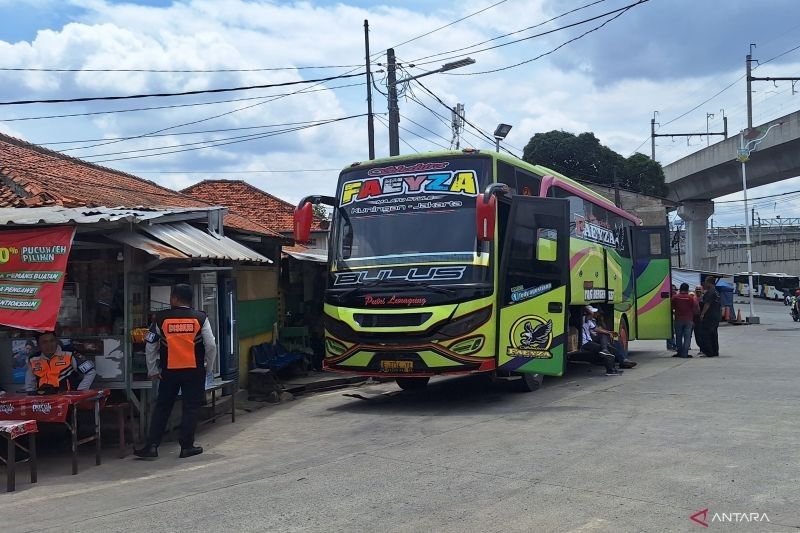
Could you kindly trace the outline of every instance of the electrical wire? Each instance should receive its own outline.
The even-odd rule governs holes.
[[[388,48],[399,48],[399,47],[425,37],[463,21],[487,11],[508,1],[509,0],[501,0],[486,7],[458,19],[449,23],[412,38],[390,47]],[[379,55],[383,52],[372,55]]]
[[[525,41],[555,33],[564,30],[591,22],[615,14],[621,14],[636,6],[651,1],[649,0],[637,0],[637,1],[624,7],[609,11],[602,14],[550,30],[538,33],[533,35],[477,50],[470,50],[468,53],[472,55],[489,51],[519,43]],[[422,65],[441,62],[462,57],[465,54],[459,54],[454,56],[421,62],[417,61],[411,62],[416,65]],[[613,20],[618,17],[614,17],[610,20]]]
[[[507,37],[537,28],[573,13],[607,1],[608,0],[596,0],[582,6],[560,14],[549,19],[531,26],[501,35],[467,46],[418,58],[413,61],[416,62],[444,55],[449,55],[471,49]]]
[[[404,139],[398,135],[398,139],[402,142],[414,152],[419,154],[419,151],[415,148],[408,142]],[[385,120],[381,117],[376,117],[378,116],[374,117],[377,118],[380,123],[384,125],[387,129],[387,130],[391,132],[391,129],[388,123],[384,121]]]
[[[623,15],[629,10],[636,6],[649,1],[650,0],[639,0],[639,1],[624,8],[608,13],[616,13],[613,17],[573,38],[570,39],[550,50],[532,58],[507,66],[483,71],[462,73],[454,72],[444,72],[445,75],[458,76],[469,76],[491,74],[515,68],[538,60],[554,53],[565,46],[581,39],[588,35],[601,29]],[[595,17],[587,20],[595,20],[601,17]]]
[[[255,140],[261,139],[320,126],[351,119],[363,117],[368,114],[353,115],[319,123],[302,126],[254,136],[249,136],[249,138],[209,144],[208,146],[203,146],[164,151],[156,154],[148,154],[107,159],[96,160],[91,163],[101,163],[124,160],[145,158],[197,150],[240,143]],[[85,157],[98,157],[99,155]],[[376,118],[381,118],[377,115]]]
[[[225,128],[184,132],[178,132],[166,134],[157,134],[149,136],[146,138],[164,137],[188,135],[195,135],[207,133],[216,133],[268,128],[309,124],[331,120],[327,118],[309,121],[292,122],[232,128]],[[65,141],[43,142],[33,143],[42,146],[48,146],[89,142],[96,142],[108,140],[128,140],[139,137],[109,137],[105,138],[87,139]],[[389,113],[377,113],[385,115]]]
[[[168,97],[192,95],[229,92],[289,86],[312,83],[321,83],[338,79],[352,78],[362,76],[363,72],[353,74],[342,74],[323,78],[308,80],[299,80],[288,82],[235,87],[231,88],[210,89],[178,92],[174,93],[155,93],[115,96],[84,97],[65,99],[56,99],[22,100],[0,102],[0,106],[38,104],[63,103],[136,99],[156,97]]]
[[[275,94],[263,96],[211,101],[180,104],[113,110],[66,114],[56,115],[34,116],[14,118],[0,118],[0,122],[12,122],[64,118],[133,112],[166,109],[212,105],[245,101],[262,100],[277,97],[291,96],[298,93],[295,92],[291,93]],[[304,91],[303,90],[302,94],[347,88],[361,86],[365,85],[365,82],[355,83]]]
[[[102,72],[107,73],[111,72],[130,73],[226,73],[249,72],[286,71],[360,67],[363,65],[328,65],[324,66],[275,67],[263,68],[220,69],[150,69],[142,68],[138,69],[76,68],[33,68],[11,67],[0,67],[0,72],[56,72],[71,73],[94,72]]]
[[[129,171],[133,174],[248,174],[271,173],[305,173],[328,172],[339,172],[342,168],[325,168],[323,169],[291,169],[269,170],[182,170],[160,171],[149,171],[140,170]]]

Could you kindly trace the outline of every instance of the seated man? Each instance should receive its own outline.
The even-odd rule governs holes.
[[[598,328],[595,318],[598,309],[588,304],[584,309],[584,314],[581,344],[581,349],[594,355],[595,363],[604,365],[606,369],[606,375],[611,376],[618,375],[622,371],[617,371],[615,365],[615,357],[602,345],[598,342],[603,340],[601,336],[596,336],[602,333],[610,333],[602,328]]]
[[[89,390],[96,375],[92,362],[84,359],[78,361],[78,354],[63,350],[53,332],[38,333],[37,339],[39,350],[29,357],[25,384],[27,393],[52,393],[70,390]]]
[[[597,311],[594,317],[597,327],[592,331],[592,336],[601,346],[603,350],[611,353],[615,358],[616,363],[623,369],[630,369],[636,367],[638,363],[627,358],[628,353],[619,338],[619,334],[611,329],[606,329],[610,323],[613,328],[613,322],[608,321],[601,311]]]

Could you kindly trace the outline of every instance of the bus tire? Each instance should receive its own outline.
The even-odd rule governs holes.
[[[536,390],[540,387],[543,380],[543,376],[539,374],[521,373],[519,379],[514,382],[517,390],[520,392],[532,392]]]
[[[417,378],[396,378],[396,383],[402,390],[407,391],[411,391],[424,390],[427,386],[430,379],[429,377],[421,377]]]
[[[626,353],[628,352],[629,340],[629,332],[627,318],[623,317],[620,322],[619,331],[618,333],[619,337],[619,341],[623,348]]]

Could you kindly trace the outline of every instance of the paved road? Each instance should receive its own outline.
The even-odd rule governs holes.
[[[382,531],[702,531],[688,516],[707,507],[709,522],[715,513],[766,513],[771,523],[710,523],[710,529],[738,531],[781,531],[800,528],[800,450],[799,325],[792,323],[782,305],[759,303],[763,325],[720,328],[722,356],[717,359],[673,359],[663,349],[663,342],[637,342],[634,356],[641,365],[619,377],[605,377],[599,368],[573,367],[567,377],[547,380],[543,389],[526,395],[471,379],[440,380],[425,393],[399,393],[394,384],[380,384],[316,395],[242,416],[236,424],[219,424],[199,435],[207,454],[180,461],[173,446],[163,445],[161,458],[154,462],[110,458],[100,467],[91,467],[88,455],[80,476],[61,475],[49,466],[33,489],[22,480],[18,493],[0,495],[2,531]]]

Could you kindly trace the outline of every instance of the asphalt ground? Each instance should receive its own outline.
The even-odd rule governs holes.
[[[720,327],[720,358],[673,359],[661,340],[631,343],[632,357],[640,365],[618,377],[606,377],[602,368],[572,364],[566,377],[546,379],[542,389],[532,393],[515,393],[507,383],[492,384],[474,377],[435,380],[426,392],[402,393],[393,382],[367,385],[313,395],[241,416],[234,425],[222,420],[201,430],[197,441],[207,449],[202,456],[180,460],[176,443],[163,444],[159,460],[116,459],[111,449],[102,466],[95,467],[89,450],[81,458],[81,474],[70,477],[68,459],[45,458],[36,486],[27,483],[25,466],[18,470],[17,493],[0,493],[0,531],[33,531],[436,531],[703,531],[689,516],[705,509],[710,531],[782,531],[800,529],[800,416],[800,323],[792,322],[784,305],[756,302],[762,325]],[[748,513],[749,522],[732,513]]]

